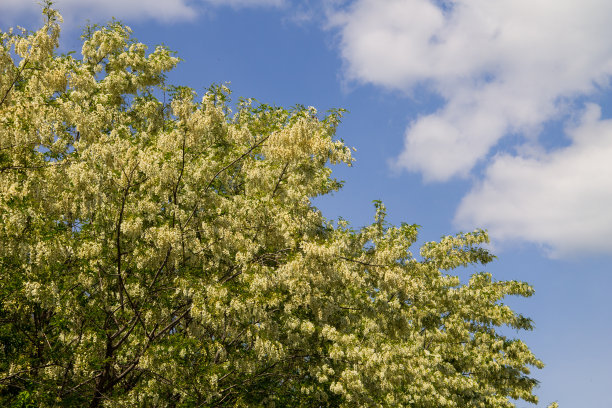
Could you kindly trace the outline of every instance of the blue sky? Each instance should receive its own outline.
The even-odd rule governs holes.
[[[612,347],[612,305],[609,294],[612,283],[612,97],[610,83],[612,72],[612,3],[604,0],[303,0],[56,0],[65,20],[61,50],[79,50],[79,32],[86,20],[102,24],[113,15],[133,28],[135,37],[152,47],[164,42],[184,60],[169,76],[170,83],[188,85],[201,93],[211,83],[231,82],[234,97],[253,97],[262,102],[286,106],[299,104],[316,106],[321,112],[338,106],[350,110],[336,134],[357,149],[355,166],[334,168],[337,177],[346,181],[344,190],[315,202],[330,219],[342,216],[358,227],[371,221],[374,212],[371,200],[380,199],[387,205],[390,221],[422,224],[421,241],[479,227],[488,228],[498,260],[486,268],[499,279],[521,279],[535,285],[536,295],[529,299],[509,299],[511,306],[536,320],[536,331],[519,334],[547,365],[535,374],[542,384],[537,391],[543,406],[556,400],[565,408],[612,407]],[[18,25],[36,29],[41,21],[39,6],[31,0],[0,0],[0,28]]]

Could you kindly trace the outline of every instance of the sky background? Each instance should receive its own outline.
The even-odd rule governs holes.
[[[391,223],[409,222],[421,225],[420,243],[481,226],[489,231],[497,260],[484,268],[498,279],[526,280],[537,289],[534,298],[508,299],[508,305],[533,318],[537,329],[527,333],[507,332],[524,340],[547,366],[533,374],[542,382],[536,392],[543,407],[556,400],[565,408],[612,408],[612,266],[612,23],[612,3],[608,0],[156,0],[56,0],[56,6],[64,16],[61,51],[80,50],[80,31],[86,22],[104,23],[114,16],[133,28],[135,37],[152,48],[163,42],[184,60],[168,77],[168,83],[191,86],[201,95],[210,84],[230,82],[235,100],[241,96],[280,106],[305,105],[324,110],[339,107],[349,110],[336,134],[356,150],[354,167],[334,167],[334,175],[347,183],[340,192],[314,201],[328,218],[344,217],[357,227],[373,221],[373,199],[385,202]],[[36,0],[0,0],[0,30],[17,24],[35,30],[43,21]],[[475,270],[459,270],[465,277]],[[518,407],[533,406],[519,401]]]

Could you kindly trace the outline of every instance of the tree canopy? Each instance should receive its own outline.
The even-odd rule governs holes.
[[[199,100],[190,88],[167,86],[164,75],[180,61],[164,46],[151,51],[132,38],[130,28],[118,22],[85,30],[81,55],[57,53],[61,16],[47,6],[44,26],[37,31],[11,30],[0,36],[0,406],[214,407],[231,406],[513,407],[516,399],[537,403],[529,368],[543,366],[522,341],[499,334],[499,327],[531,330],[532,322],[501,302],[508,295],[531,296],[534,289],[520,281],[495,281],[489,273],[479,272],[463,283],[451,272],[457,267],[486,264],[495,257],[481,245],[489,241],[484,230],[460,234],[424,244],[416,257],[409,252],[417,238],[417,225],[390,226],[385,220],[385,207],[377,202],[374,223],[355,231],[344,221],[328,222],[310,199],[337,190],[342,184],[331,176],[330,164],[352,163],[351,150],[333,137],[343,110],[320,114],[312,107],[279,108],[244,99],[232,106],[226,86],[212,86]]]

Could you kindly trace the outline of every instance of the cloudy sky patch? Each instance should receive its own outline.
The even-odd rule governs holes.
[[[608,148],[607,122],[591,118],[571,132],[572,145],[562,151],[536,156],[495,152],[499,143],[509,136],[527,146],[513,146],[513,152],[538,151],[538,137],[546,122],[567,120],[572,114],[566,107],[607,87],[612,69],[612,27],[608,18],[612,13],[612,3],[598,0],[571,1],[485,0],[430,1],[426,0],[357,0],[347,9],[339,10],[331,17],[340,33],[340,47],[346,77],[354,81],[408,93],[423,83],[445,101],[433,111],[421,113],[407,124],[404,137],[404,148],[394,161],[396,167],[421,174],[425,182],[451,182],[458,177],[476,178],[474,189],[460,202],[455,221],[461,227],[475,224],[489,228],[495,238],[525,240],[552,247],[557,255],[572,248],[584,249],[586,235],[592,230],[596,239],[612,235],[608,214],[612,201],[608,180],[594,173],[610,175],[610,155],[599,154]],[[590,246],[594,250],[612,252],[612,245]],[[485,169],[483,179],[472,170],[478,163]],[[589,107],[587,117],[592,118],[594,108]],[[557,134],[559,140],[565,140],[566,135]]]
[[[496,156],[486,170],[484,178],[462,200],[456,214],[456,223],[463,228],[469,228],[475,225],[487,225],[491,234],[499,239],[512,240],[526,240],[537,243],[548,249],[550,256],[586,255],[605,252],[612,253],[612,242],[610,238],[612,230],[612,188],[609,187],[612,177],[612,120],[602,120],[600,106],[591,104],[586,109],[580,123],[567,131],[573,143],[569,146],[547,153],[530,157],[503,154]]]
[[[103,21],[111,18],[124,19],[135,21],[152,20],[164,23],[174,23],[184,21],[192,21],[207,8],[214,7],[250,8],[255,7],[278,7],[284,4],[286,0],[53,0],[54,7],[60,10],[68,25],[82,25],[85,19],[97,20]],[[37,15],[41,9],[40,2],[25,0],[1,0],[0,5],[0,22],[13,23],[18,18],[25,15]]]

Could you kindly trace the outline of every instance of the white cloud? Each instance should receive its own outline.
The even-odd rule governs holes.
[[[69,26],[81,24],[87,19],[97,22],[104,22],[113,17],[120,19],[139,20],[154,20],[164,22],[172,22],[190,20],[196,18],[203,7],[229,6],[233,8],[279,6],[284,5],[284,0],[54,0],[54,7],[60,11]],[[6,25],[20,23],[17,19],[26,16],[36,16],[40,15],[41,8],[36,0],[0,0],[0,22]]]
[[[454,177],[475,177],[475,186],[460,203],[455,219],[457,226],[468,229],[476,226],[488,228],[494,239],[526,241],[540,244],[556,257],[575,252],[612,252],[612,121],[600,119],[598,106],[590,104],[581,122],[571,127],[572,106],[578,106],[594,94],[608,88],[612,69],[612,2],[604,0],[357,0],[347,8],[336,8],[330,20],[340,33],[340,49],[347,79],[408,93],[423,86],[442,97],[444,102],[436,110],[417,117],[406,128],[404,149],[395,160],[395,166],[421,173],[426,181],[447,181]],[[539,145],[539,137],[544,124],[566,121],[566,135],[560,132],[556,150]],[[484,174],[482,179],[472,170],[477,163],[483,164]]]
[[[212,4],[218,6],[228,6],[236,8],[245,7],[255,7],[268,6],[277,7],[281,6],[285,4],[285,0],[203,0],[207,3]]]
[[[331,20],[341,29],[341,53],[346,65],[346,77],[360,82],[377,84],[387,88],[409,91],[417,84],[426,84],[448,102],[440,110],[420,117],[406,129],[405,148],[397,160],[397,166],[422,173],[426,179],[443,181],[457,175],[465,175],[509,132],[527,132],[531,134],[543,123],[561,113],[560,99],[593,92],[595,82],[605,83],[612,72],[612,28],[608,18],[612,13],[612,2],[601,0],[540,0],[536,2],[529,0],[358,0],[347,10],[335,14]]]
[[[527,240],[547,247],[553,256],[582,253],[612,252],[612,129],[612,120],[601,120],[599,106],[591,104],[587,108],[582,120],[578,125],[567,131],[573,143],[565,148],[533,157],[502,155],[495,157],[492,164],[487,168],[484,179],[463,199],[458,209],[455,220],[459,227],[469,229],[476,225],[487,227],[491,235],[498,241]]]
[[[165,22],[193,19],[197,14],[196,10],[185,0],[66,0],[55,0],[53,6],[60,11],[67,23],[71,25],[75,23],[82,24],[87,18],[95,22],[108,20],[113,17],[120,19],[145,20],[150,19]],[[37,1],[25,0],[3,0],[0,4],[0,14],[4,14],[3,20],[13,20],[23,15],[40,15],[41,9]],[[15,21],[7,21],[13,23]]]

